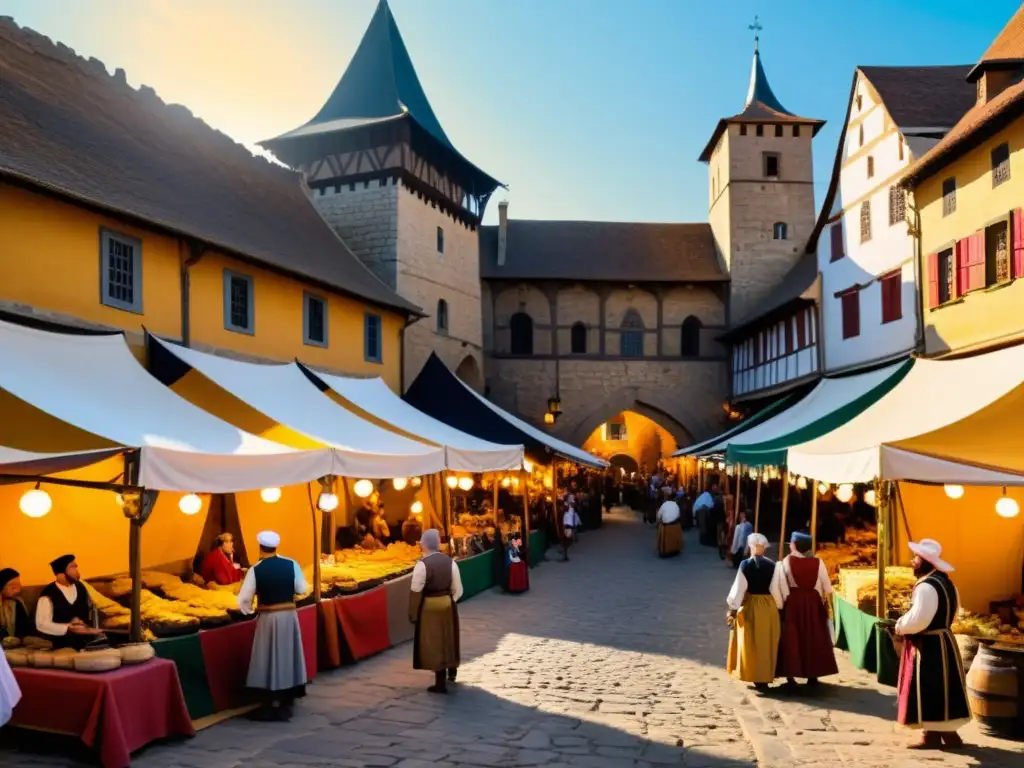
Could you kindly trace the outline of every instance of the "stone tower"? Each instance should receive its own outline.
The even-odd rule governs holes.
[[[423,309],[426,317],[405,329],[402,389],[409,385],[433,351],[470,386],[483,388],[481,296],[477,230],[488,200],[500,183],[459,154],[445,133],[426,96],[386,0],[381,0],[356,52],[330,97],[312,120],[298,128],[261,144],[286,164],[304,172],[319,210],[367,267],[394,290]]]
[[[730,326],[750,314],[798,260],[815,225],[816,216],[813,184],[812,139],[825,122],[796,115],[783,107],[769,85],[759,54],[759,41],[755,35],[752,71],[744,109],[738,114],[720,120],[699,159],[709,167],[709,219],[718,251],[731,278],[727,321]]]

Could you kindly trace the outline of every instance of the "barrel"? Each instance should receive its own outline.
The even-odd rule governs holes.
[[[967,693],[973,715],[983,732],[998,737],[1019,739],[1024,737],[1024,648],[1015,648],[999,645],[991,646],[985,645],[980,647],[967,676]]]
[[[958,645],[965,673],[969,672],[970,668],[979,648],[979,642],[977,638],[969,635],[954,635]]]

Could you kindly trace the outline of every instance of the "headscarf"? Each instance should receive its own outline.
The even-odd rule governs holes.
[[[438,529],[432,529],[425,530],[421,536],[420,543],[424,550],[430,553],[435,553],[440,550],[441,538]]]

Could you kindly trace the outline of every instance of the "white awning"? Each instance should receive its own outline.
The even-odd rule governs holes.
[[[336,450],[337,474],[349,477],[378,479],[432,474],[445,469],[445,449],[402,436],[371,423],[334,402],[314,385],[295,364],[257,364],[225,358],[182,347],[151,337],[153,342],[252,408],[273,420]]]
[[[827,482],[867,482],[876,478],[962,484],[1017,485],[1023,482],[1021,457],[1024,449],[1016,400],[1021,399],[1024,379],[1024,345],[973,357],[946,361],[918,359],[908,374],[898,385],[862,413],[831,433],[789,448],[789,466],[794,472]]]
[[[447,469],[468,472],[482,472],[521,469],[523,460],[524,446],[505,446],[490,442],[465,433],[420,411],[397,396],[381,378],[363,379],[344,377],[312,371],[307,368],[308,372],[344,399],[372,416],[405,432],[444,446]]]
[[[102,449],[63,453],[43,453],[31,452],[0,446],[0,475],[32,475],[39,476],[69,471],[94,464],[124,452],[123,448]]]
[[[100,438],[97,448],[113,444],[141,449],[139,484],[153,489],[175,491],[230,492],[302,483],[337,471],[331,450],[297,451],[246,433],[193,406],[150,376],[133,356],[122,335],[89,335],[52,333],[0,321],[0,387],[21,400],[54,417]]]

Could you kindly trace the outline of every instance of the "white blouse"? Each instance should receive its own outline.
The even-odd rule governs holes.
[[[413,571],[410,588],[412,592],[421,592],[425,589],[427,573],[426,567],[422,559],[415,564]],[[452,570],[451,594],[457,602],[463,595],[463,587],[458,567],[454,558],[451,562]]]
[[[784,605],[790,594],[790,588],[789,581],[786,575],[786,561],[790,558],[804,558],[808,556],[792,552],[782,562],[777,565],[770,589],[780,606]],[[819,568],[814,588],[822,597],[833,592],[825,563],[819,559]]]

